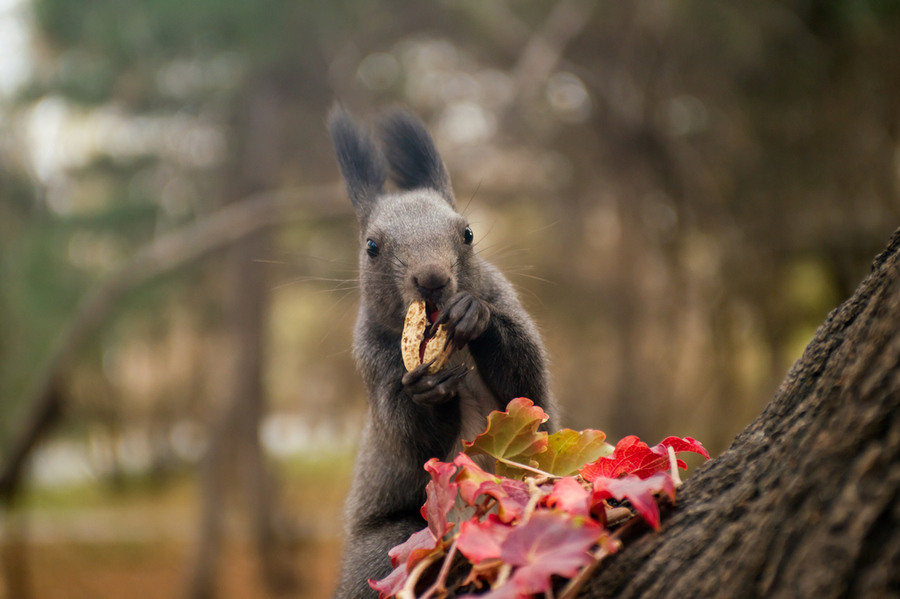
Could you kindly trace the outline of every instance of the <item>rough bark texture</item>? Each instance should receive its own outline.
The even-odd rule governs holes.
[[[829,315],[762,415],[736,438],[729,450],[696,471],[679,493],[678,506],[669,512],[659,533],[648,532],[626,542],[626,547],[605,565],[585,588],[582,596],[610,598],[643,597],[730,597],[900,597],[900,230],[896,231],[887,250],[875,259],[873,270],[850,299]]]

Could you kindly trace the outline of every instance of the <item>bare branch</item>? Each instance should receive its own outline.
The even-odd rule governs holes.
[[[17,489],[23,464],[42,435],[58,418],[64,403],[63,397],[56,389],[60,375],[74,354],[99,328],[126,294],[161,275],[172,272],[260,230],[292,220],[307,218],[320,219],[350,215],[349,204],[340,200],[343,194],[338,185],[261,192],[233,204],[200,221],[157,239],[141,250],[123,267],[102,282],[82,299],[65,328],[56,339],[42,366],[32,380],[22,402],[27,412],[0,469],[0,503],[11,505]]]

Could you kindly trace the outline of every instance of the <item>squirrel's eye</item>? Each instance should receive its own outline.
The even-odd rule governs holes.
[[[466,226],[464,233],[464,240],[465,244],[470,245],[472,244],[474,237],[473,233],[470,227]]]
[[[366,249],[368,255],[372,258],[376,257],[379,252],[379,247],[375,242],[371,240],[367,240]]]

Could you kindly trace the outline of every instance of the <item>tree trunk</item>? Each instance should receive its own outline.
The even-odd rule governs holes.
[[[190,599],[208,599],[218,596],[216,588],[217,566],[221,554],[225,505],[223,499],[232,479],[239,480],[245,495],[251,533],[259,556],[263,583],[272,595],[292,594],[300,587],[291,548],[278,533],[273,481],[266,467],[258,433],[265,402],[263,385],[265,320],[268,306],[268,284],[264,268],[256,261],[266,255],[268,238],[262,231],[237,243],[231,248],[225,265],[230,275],[228,320],[225,325],[232,345],[232,360],[224,404],[228,409],[211,428],[211,439],[204,465],[203,480],[203,513],[200,521],[199,542],[188,582],[187,595]],[[274,186],[280,164],[283,128],[280,118],[280,99],[275,88],[264,81],[255,87],[248,101],[245,128],[246,138],[240,162],[236,167],[234,184],[240,195]]]
[[[626,541],[623,550],[602,566],[581,595],[592,597],[681,597],[900,597],[900,230],[896,231],[887,249],[875,259],[873,270],[850,299],[829,315],[762,415],[737,437],[728,451],[698,469],[679,492],[678,505],[665,516],[660,533],[645,531]]]

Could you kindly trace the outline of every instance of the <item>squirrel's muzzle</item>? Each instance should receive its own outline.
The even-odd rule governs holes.
[[[440,301],[450,285],[452,278],[450,271],[441,265],[432,263],[423,265],[417,268],[410,274],[412,283],[418,293],[421,295],[422,299],[436,301]]]

